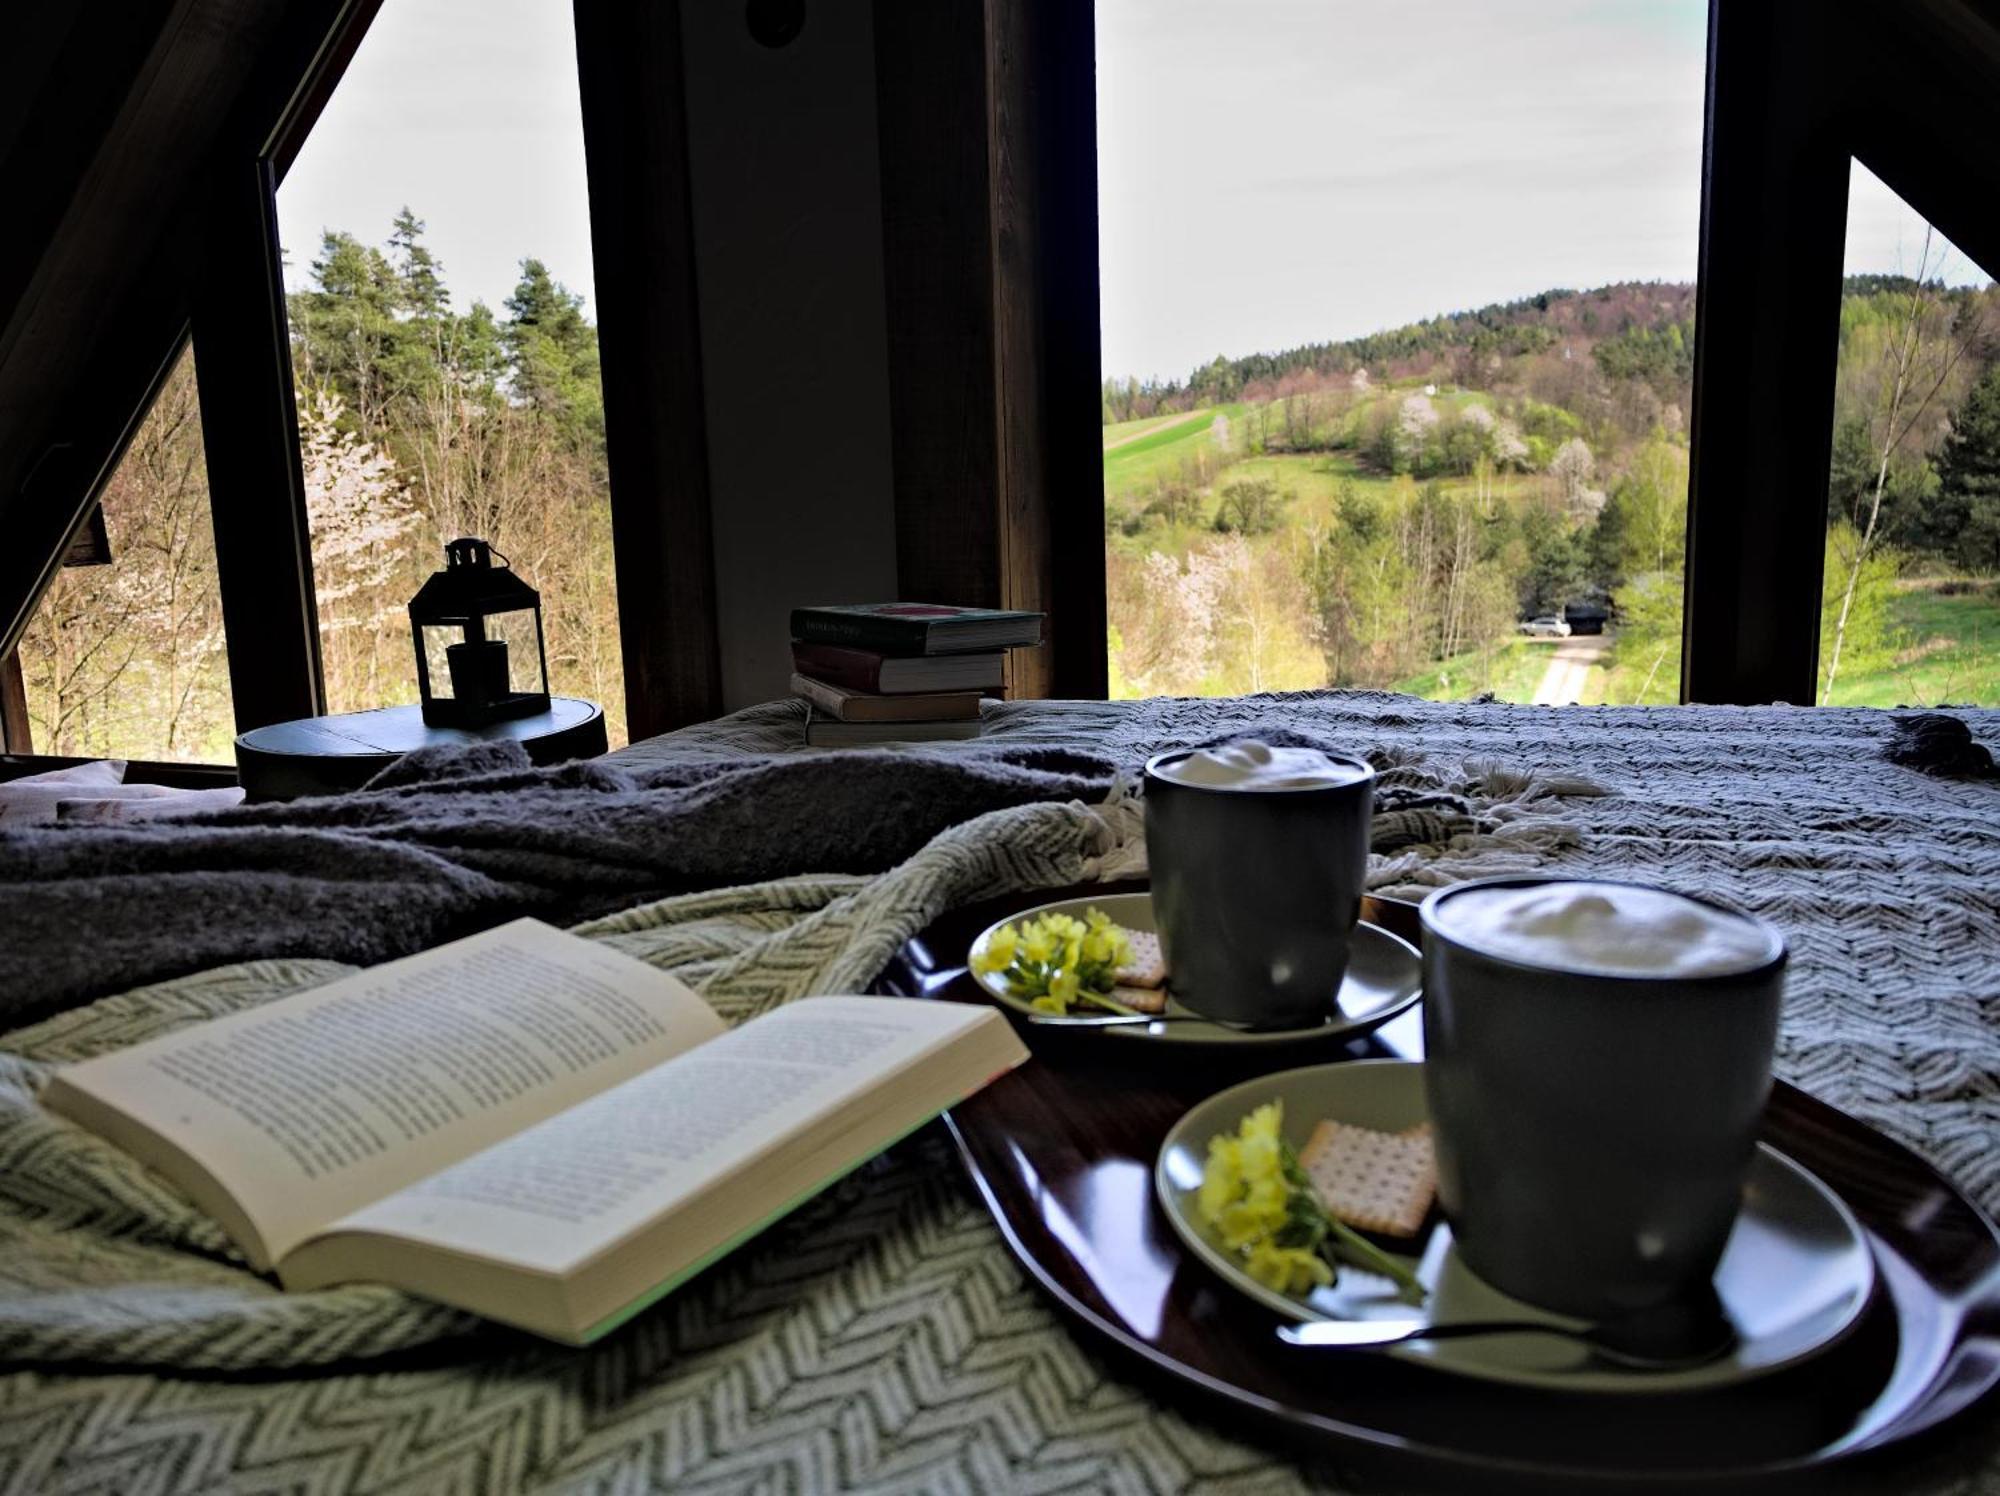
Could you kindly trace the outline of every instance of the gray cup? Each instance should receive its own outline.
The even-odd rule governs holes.
[[[1366,761],[1337,753],[1326,757],[1354,775],[1347,782],[1309,788],[1260,790],[1181,783],[1157,772],[1197,750],[1158,754],[1145,765],[1145,821],[1154,913],[1173,995],[1181,1004],[1210,1018],[1261,1028],[1297,1028],[1320,1023],[1334,1013],[1366,875],[1374,775]]]
[[[1426,1089],[1437,1149],[1440,1199],[1464,1263],[1493,1286],[1521,1300],[1569,1315],[1602,1320],[1697,1293],[1712,1275],[1732,1228],[1769,1090],[1786,955],[1783,937],[1755,917],[1720,910],[1761,930],[1770,956],[1760,964],[1716,975],[1680,976],[1587,973],[1512,960],[1472,948],[1440,929],[1439,910],[1474,889],[1588,881],[1571,878],[1500,878],[1440,889],[1422,907]]]

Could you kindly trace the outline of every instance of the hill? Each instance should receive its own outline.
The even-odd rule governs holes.
[[[1113,687],[1125,693],[1217,693],[1336,684],[1396,685],[1428,692],[1519,691],[1536,673],[1515,621],[1583,602],[1611,607],[1616,635],[1607,689],[1620,701],[1671,699],[1677,690],[1695,296],[1685,283],[1633,282],[1581,291],[1558,290],[1347,339],[1211,361],[1179,383],[1104,383],[1103,469]],[[1943,635],[1919,637],[1917,613],[1891,597],[1898,575],[1949,575],[1964,559],[1931,463],[1979,371],[2000,357],[2000,296],[1871,275],[1849,281],[1841,313],[1842,358],[1828,532],[1798,537],[1801,549],[1825,547],[1828,577],[1867,577],[1847,649],[1857,678],[1920,647],[1975,679],[1991,646],[1946,654]],[[1967,355],[1894,451],[1882,531],[1859,545],[1879,469],[1870,425],[1884,357],[1919,346],[1944,354],[1955,341]],[[1901,335],[1914,307],[1924,311],[1915,342]],[[1978,610],[1962,605],[1952,617],[1971,626]],[[1828,616],[1852,611],[1836,594]]]

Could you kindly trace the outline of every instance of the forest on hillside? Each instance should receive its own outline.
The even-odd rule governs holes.
[[[1170,384],[1108,379],[1103,388],[1110,647],[1115,694],[1217,694],[1335,684],[1529,700],[1550,652],[1519,637],[1517,621],[1579,605],[1609,612],[1613,643],[1582,699],[1628,703],[1678,700],[1694,287],[1637,282],[1580,292],[1563,290],[1336,343],[1211,362]],[[1829,702],[2000,697],[2000,291],[1948,288],[1936,278],[1850,278],[1843,297],[1835,443],[1825,531],[1797,537],[1800,557],[1824,566],[1821,699]]]

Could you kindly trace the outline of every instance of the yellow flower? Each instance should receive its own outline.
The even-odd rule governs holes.
[[[976,973],[991,974],[1004,971],[1013,963],[1019,941],[1018,933],[1012,924],[1005,924],[993,932],[972,957],[971,964]]]
[[[1114,944],[1110,937],[1101,931],[1093,930],[1086,934],[1081,943],[1082,958],[1094,964],[1103,964],[1110,961],[1114,953]]]
[[[1242,1184],[1235,1139],[1227,1136],[1218,1136],[1210,1140],[1208,1155],[1198,1196],[1199,1209],[1204,1220],[1213,1223],[1225,1206],[1240,1196]]]
[[[1271,1102],[1255,1109],[1241,1123],[1240,1132],[1243,1139],[1259,1138],[1267,1140],[1275,1146],[1279,1136],[1282,1120],[1282,1102]]]
[[[1030,1006],[1037,1011],[1057,1015],[1064,1015],[1067,1010],[1066,1004],[1051,995],[1045,995],[1031,999]]]
[[[1046,964],[1055,953],[1055,942],[1045,928],[1032,922],[1024,931],[1020,946],[1021,953],[1028,961],[1038,964]]]
[[[1257,1281],[1282,1293],[1303,1295],[1314,1287],[1330,1284],[1333,1280],[1332,1270],[1316,1253],[1300,1248],[1286,1248],[1263,1242],[1250,1247],[1245,1259],[1245,1270]]]
[[[1074,970],[1062,970],[1052,975],[1049,981],[1048,995],[1060,1005],[1057,1011],[1063,1011],[1078,998],[1079,980]]]

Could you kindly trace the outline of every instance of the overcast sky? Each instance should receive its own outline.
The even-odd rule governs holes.
[[[517,281],[520,259],[538,256],[568,288],[589,295],[593,281],[571,0],[386,0],[278,194],[280,232],[294,286],[302,282],[325,228],[344,229],[373,244],[385,242],[395,213],[406,203],[427,225],[427,240],[442,262],[458,310],[481,298],[497,311]]]
[[[1691,279],[1695,274],[1706,0],[1097,0],[1104,370],[1179,378],[1206,359],[1348,336],[1548,289],[1644,278]],[[461,310],[477,297],[499,309],[526,254],[541,257],[560,281],[588,296],[593,284],[570,0],[387,0],[279,194],[281,234],[299,284],[327,226],[380,243],[405,202],[423,219]],[[1867,173],[1858,173],[1850,207],[1849,269],[1890,270],[1915,265],[1922,225]],[[1950,278],[1985,280],[1954,255]]]

